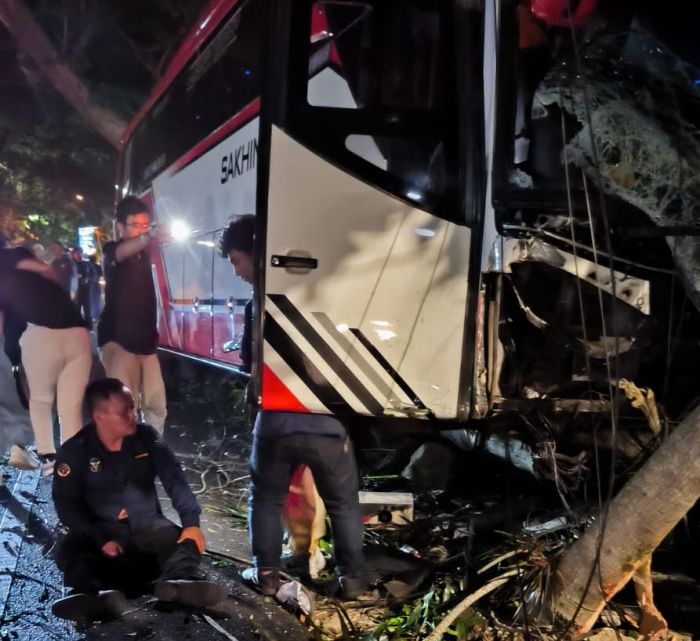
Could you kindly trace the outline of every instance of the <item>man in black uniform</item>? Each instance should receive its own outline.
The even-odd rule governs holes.
[[[93,325],[91,298],[92,284],[97,279],[97,275],[93,265],[90,261],[84,259],[81,247],[76,247],[72,253],[72,258],[74,262],[78,281],[75,302],[81,314],[90,329]]]
[[[249,526],[255,567],[242,572],[243,579],[269,597],[276,593],[280,583],[279,572],[283,533],[281,515],[284,502],[294,470],[301,464],[310,468],[331,520],[335,545],[339,589],[336,596],[348,599],[357,598],[364,590],[363,523],[358,497],[358,472],[352,446],[345,428],[336,418],[329,416],[262,410],[256,417],[250,464],[251,477]],[[224,231],[220,244],[221,257],[229,259],[238,277],[253,285],[254,263],[253,256],[255,221],[253,214],[235,218]],[[251,306],[247,303],[241,351],[242,368],[249,371],[253,356],[251,329]]]
[[[52,258],[49,263],[57,277],[58,282],[67,294],[71,296],[74,294],[75,276],[75,266],[73,262],[66,252],[65,248],[62,243],[58,241],[54,241],[49,247]]]
[[[85,399],[92,421],[61,447],[57,455],[53,496],[58,515],[68,532],[59,549],[57,562],[74,594],[55,602],[52,610],[58,617],[87,621],[119,616],[126,607],[126,594],[142,593],[150,580],[159,575],[153,592],[160,601],[174,601],[193,607],[210,607],[225,600],[227,592],[223,587],[207,581],[199,564],[206,545],[199,524],[200,508],[173,453],[151,426],[137,423],[135,405],[130,391],[119,380],[106,378],[95,381],[86,388]],[[155,487],[155,477],[160,479],[182,523],[180,528],[163,516]]]

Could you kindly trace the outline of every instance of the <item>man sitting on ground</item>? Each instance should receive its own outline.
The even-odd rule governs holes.
[[[57,564],[64,573],[64,583],[73,589],[73,594],[53,603],[53,612],[56,616],[86,622],[117,617],[126,610],[126,596],[142,594],[150,581],[156,579],[154,593],[159,600],[176,602],[192,607],[210,607],[225,600],[227,593],[223,587],[207,581],[199,564],[206,545],[199,524],[200,508],[173,453],[154,428],[137,422],[133,395],[119,380],[107,378],[92,382],[85,391],[85,400],[92,421],[60,448],[57,454],[53,488],[53,496],[59,518],[69,532],[58,549]],[[182,523],[181,529],[163,516],[155,487],[156,475],[160,479]]]

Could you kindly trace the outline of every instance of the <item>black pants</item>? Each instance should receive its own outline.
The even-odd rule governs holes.
[[[259,438],[255,435],[250,462],[251,475],[250,514],[250,534],[255,563],[258,568],[279,568],[283,534],[281,514],[293,472],[298,465],[305,464],[311,469],[318,491],[324,502],[332,524],[335,552],[339,575],[358,577],[364,574],[363,541],[363,523],[358,498],[358,471],[352,447],[347,437],[304,434],[270,438]]]
[[[153,523],[149,528],[133,532],[127,523],[113,524],[111,536],[123,546],[124,554],[115,558],[107,558],[92,538],[69,533],[58,546],[57,565],[64,574],[64,583],[76,592],[93,593],[108,589],[120,589],[130,596],[137,596],[149,591],[150,583],[157,579],[201,579],[205,576],[200,568],[201,556],[194,542],[189,540],[177,544],[181,529],[167,519],[163,518]]]

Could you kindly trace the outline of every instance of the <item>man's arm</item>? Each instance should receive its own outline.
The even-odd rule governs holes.
[[[194,527],[199,527],[199,516],[201,512],[200,506],[187,481],[183,470],[172,451],[163,441],[161,437],[154,434],[154,441],[152,447],[152,453],[155,472],[160,479],[166,492],[170,498],[175,509],[179,514],[183,528]]]
[[[117,263],[122,262],[146,249],[152,240],[149,232],[133,238],[123,240],[116,245],[115,254],[115,259]]]
[[[55,282],[58,282],[57,275],[50,265],[47,264],[32,258],[22,258],[16,265],[16,269],[37,273]]]
[[[80,470],[78,466],[78,457],[72,456],[61,448],[57,454],[53,481],[52,494],[57,513],[61,522],[73,533],[92,538],[101,549],[111,538],[93,524],[93,516],[88,509],[83,499],[83,485]]]
[[[168,242],[172,239],[167,231],[153,227],[150,231],[133,238],[125,239],[117,244],[115,252],[115,259],[117,263],[122,262],[130,257],[135,255],[147,248],[153,240],[157,240],[162,243]]]

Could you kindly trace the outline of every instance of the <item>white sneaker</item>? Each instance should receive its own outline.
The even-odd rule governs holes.
[[[40,468],[40,462],[37,457],[23,446],[14,443],[10,449],[9,464],[17,469],[24,470],[34,470]]]

